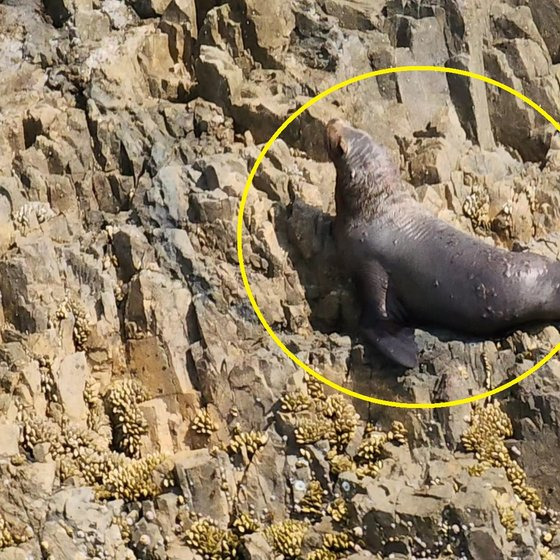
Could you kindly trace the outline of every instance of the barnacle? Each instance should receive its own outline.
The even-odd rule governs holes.
[[[327,505],[327,512],[332,518],[336,522],[341,522],[347,517],[348,513],[348,506],[346,502],[343,498],[339,497]]]
[[[553,553],[549,547],[541,545],[537,546],[537,551],[540,556],[541,560],[557,560],[557,556]]]
[[[38,358],[41,383],[41,388],[47,401],[52,402],[58,402],[59,399],[54,376],[52,369],[52,360],[47,356],[42,356]]]
[[[340,474],[344,472],[348,472],[355,471],[356,465],[352,458],[345,454],[339,454],[335,452],[327,454],[327,459],[330,465],[331,471],[334,474]]]
[[[527,485],[526,474],[518,463],[512,459],[504,442],[505,438],[513,434],[510,418],[501,410],[499,401],[495,401],[484,407],[475,407],[470,417],[470,426],[462,436],[463,445],[469,451],[473,451],[480,464],[479,468],[470,470],[470,474],[480,474],[485,466],[498,467],[503,467],[515,492],[527,505],[534,512],[543,513],[542,502],[536,490]]]
[[[351,538],[348,533],[344,532],[338,532],[336,533],[328,533],[324,536],[323,541],[323,546],[327,549],[337,553],[349,551],[353,549],[354,544]]]
[[[304,537],[308,529],[308,523],[301,521],[288,519],[288,520],[269,526],[264,533],[266,538],[275,551],[287,558],[297,558],[301,553],[301,548]]]
[[[235,534],[230,531],[218,528],[211,520],[204,518],[194,522],[185,535],[185,540],[186,544],[210,560],[221,560],[237,558],[238,556],[239,539]]]
[[[77,350],[83,350],[91,331],[88,318],[87,313],[83,305],[78,301],[73,298],[67,297],[58,308],[56,315],[59,320],[63,319],[70,314],[74,317],[73,339]]]
[[[311,397],[301,391],[295,391],[287,394],[282,397],[281,402],[281,410],[285,412],[295,413],[303,411],[309,409],[312,403]]]
[[[511,506],[507,505],[503,505],[498,503],[497,507],[501,523],[506,530],[506,535],[508,540],[513,540],[513,534],[516,528],[517,524],[515,516],[515,509]]]
[[[367,463],[375,462],[381,454],[388,439],[388,435],[382,432],[378,432],[376,433],[372,433],[365,439],[361,442],[356,452],[356,457],[360,462]]]
[[[110,409],[110,416],[113,427],[113,441],[115,449],[132,457],[139,457],[141,437],[147,433],[147,423],[138,405],[147,399],[148,395],[140,383],[132,379],[123,379],[113,383],[107,397]]]
[[[191,425],[192,429],[199,435],[210,435],[217,430],[217,425],[212,419],[209,413],[206,409],[200,409],[197,413],[193,419]]]
[[[325,394],[323,388],[323,384],[318,380],[310,375],[306,375],[304,379],[306,385],[307,391],[310,397],[315,400],[320,400],[325,398]]]
[[[30,528],[26,527],[16,527],[9,524],[0,512],[0,550],[9,547],[16,546],[30,539],[31,535]]]
[[[306,556],[306,560],[337,560],[338,557],[336,553],[332,551],[325,548],[321,548],[311,552]]]
[[[324,439],[330,428],[329,424],[322,419],[317,417],[313,418],[308,418],[298,421],[297,425],[294,431],[295,439],[298,444],[311,444]]]
[[[320,515],[324,512],[323,501],[323,490],[319,481],[313,479],[309,484],[306,493],[298,504],[300,512],[315,515]]]
[[[161,488],[154,479],[154,472],[167,458],[165,454],[155,453],[147,456],[141,459],[133,459],[122,457],[103,477],[102,484],[96,487],[96,493],[98,498],[105,499],[114,498],[130,501],[154,497],[161,493]]]
[[[474,185],[470,194],[466,198],[463,205],[463,212],[471,221],[475,228],[483,227],[484,228],[488,226],[489,220],[490,200],[488,191],[486,187],[479,185]]]
[[[128,544],[132,536],[132,528],[128,522],[125,514],[123,513],[120,515],[115,515],[112,519],[112,523],[118,526],[120,531],[121,537],[124,542]]]
[[[331,427],[329,433],[329,439],[330,443],[338,447],[342,447],[349,443],[355,433],[357,425],[357,416],[356,411],[352,404],[345,399],[342,395],[336,394],[328,397],[318,405],[318,409],[321,414],[331,422]]]
[[[253,533],[259,530],[260,526],[259,522],[250,515],[244,512],[236,517],[232,523],[231,526],[234,532],[240,535],[248,534]]]
[[[12,214],[12,218],[16,227],[24,235],[33,224],[34,219],[38,225],[54,217],[55,213],[54,212],[48,203],[37,201],[32,201],[24,204],[16,211]]]
[[[266,433],[259,431],[252,431],[248,432],[239,432],[233,436],[228,446],[228,451],[233,454],[240,453],[246,449],[247,457],[250,458],[261,448],[267,443],[268,437]]]
[[[383,462],[381,460],[377,460],[379,461],[367,463],[363,465],[358,466],[355,471],[358,478],[362,478],[366,476],[375,477],[379,472],[383,466]]]
[[[396,444],[403,444],[407,442],[407,431],[402,422],[396,420],[392,422],[390,431],[387,434],[387,439],[392,442]]]

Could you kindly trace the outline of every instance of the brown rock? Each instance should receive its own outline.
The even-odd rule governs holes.
[[[228,53],[218,48],[205,45],[201,45],[200,54],[195,64],[196,74],[198,78],[199,86],[199,92],[202,97],[223,107],[229,107],[239,96],[243,79],[242,71],[234,62]]]

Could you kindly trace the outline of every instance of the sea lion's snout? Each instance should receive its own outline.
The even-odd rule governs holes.
[[[331,119],[328,123],[325,130],[325,140],[326,148],[330,158],[335,161],[343,155],[347,153],[348,145],[347,141],[345,138],[344,132],[347,125],[342,119]]]

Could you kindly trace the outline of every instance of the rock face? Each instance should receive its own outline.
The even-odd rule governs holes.
[[[404,64],[446,65],[489,75],[530,97],[552,115],[560,115],[558,3],[552,0],[505,2],[462,1],[262,0],[5,0],[0,3],[0,478],[0,560],[29,558],[82,559],[296,558],[315,560],[384,558],[555,559],[560,543],[557,533],[560,372],[556,359],[494,401],[444,409],[404,411],[375,406],[330,391],[294,365],[267,336],[250,307],[239,276],[236,231],[240,195],[264,143],[296,108],[333,84],[364,71]],[[560,142],[552,127],[534,109],[503,90],[457,76],[433,73],[402,73],[361,82],[321,100],[288,127],[270,149],[254,177],[244,216],[243,250],[248,279],[264,316],[290,350],[336,383],[382,399],[424,403],[463,398],[500,385],[526,371],[560,340],[557,327],[535,328],[492,341],[472,341],[454,333],[417,331],[420,367],[403,373],[375,354],[357,336],[358,307],[344,270],[338,268],[331,233],[335,176],[323,147],[323,128],[331,117],[346,117],[388,146],[420,201],[441,218],[490,243],[516,250],[529,249],[557,259],[560,253]]]

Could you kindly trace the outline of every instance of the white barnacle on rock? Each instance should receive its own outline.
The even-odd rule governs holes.
[[[55,213],[47,202],[33,201],[24,204],[11,215],[15,226],[22,234],[26,234],[29,230],[38,225],[47,221],[55,216]]]

